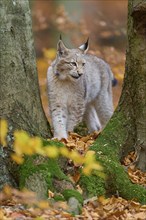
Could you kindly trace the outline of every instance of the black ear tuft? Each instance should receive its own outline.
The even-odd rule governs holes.
[[[58,39],[62,40],[62,37],[60,33],[60,38]]]
[[[78,48],[83,51],[85,54],[88,50],[89,48],[89,37],[86,42],[87,43],[85,43]]]
[[[60,33],[60,38],[57,45],[57,49],[58,53],[60,56],[65,55],[66,55],[68,50],[66,46],[64,44],[62,40],[61,34]]]
[[[89,43],[89,36],[85,44],[84,45],[85,51],[88,47]]]

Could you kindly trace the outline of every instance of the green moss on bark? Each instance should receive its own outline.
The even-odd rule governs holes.
[[[37,155],[33,155],[35,156],[28,157],[27,156],[23,165],[22,164],[19,171],[20,175],[20,188],[22,188],[26,187],[31,190],[36,192],[37,194],[37,187],[36,189],[35,185],[39,185],[39,181],[41,186],[42,182],[44,182],[43,186],[41,187],[46,189],[46,197],[49,188],[52,191],[56,191],[56,189],[54,187],[53,180],[56,179],[70,181],[66,175],[62,172],[59,166],[58,161],[57,159],[53,159],[45,158],[41,156]],[[37,176],[36,181],[38,181],[38,183],[34,184],[36,183],[31,182],[31,178],[32,180],[36,174]],[[44,190],[45,189],[41,189],[43,193]],[[44,197],[45,197],[45,195],[41,195]]]
[[[102,148],[98,151],[96,147],[97,146],[93,146],[93,149],[96,148],[97,155],[97,159],[104,168],[104,171],[106,175],[106,178],[104,179],[98,176],[91,174],[91,176],[84,176],[83,174],[80,180],[80,183],[83,187],[85,191],[86,195],[86,197],[98,196],[103,195],[111,195],[118,194],[124,198],[128,199],[132,199],[142,203],[145,204],[146,202],[146,189],[145,189],[141,186],[132,183],[129,178],[124,168],[119,161],[117,156],[112,153],[110,153],[110,150],[106,146],[102,152]]]
[[[125,122],[125,116],[120,113],[117,110],[109,123],[90,149],[96,151],[96,158],[99,163],[103,166],[106,177],[107,178],[103,179],[101,177],[94,175],[94,171],[89,177],[82,175],[80,180],[80,184],[84,187],[86,197],[105,195],[111,195],[118,194],[124,198],[129,199],[133,199],[145,204],[146,202],[146,189],[138,185],[133,184],[130,180],[123,166],[121,165],[120,160],[122,154],[121,150],[121,146],[125,143],[127,136],[126,130],[124,126]]]
[[[61,195],[55,195],[53,199],[56,201],[65,201],[65,198]]]
[[[89,197],[98,196],[104,195],[106,192],[105,187],[105,183],[104,179],[98,176],[92,175],[91,173],[91,176],[87,176],[83,175],[81,176],[80,183],[83,188],[84,192],[84,196],[85,198]]]
[[[81,194],[77,191],[75,190],[67,189],[62,192],[62,193],[64,197],[68,202],[69,198],[74,197],[78,200],[80,204],[83,204],[83,198]]]

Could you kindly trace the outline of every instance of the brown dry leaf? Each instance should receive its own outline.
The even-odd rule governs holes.
[[[115,220],[113,219],[122,220],[145,220],[146,212],[146,205],[142,206],[138,203],[133,201],[129,201],[125,200],[120,197],[119,198],[113,197],[106,199],[100,196],[98,200],[97,197],[92,197],[94,198],[89,199],[83,207],[82,212],[81,214],[73,217],[70,213],[66,212],[68,211],[68,207],[66,202],[57,202],[53,204],[46,209],[34,208],[32,207],[28,209],[21,210],[21,208],[16,210],[15,206],[13,207],[6,207],[2,209],[2,214],[3,220],[15,219],[17,218],[28,219],[30,220],[35,218],[38,216],[43,219],[50,219],[54,220],[58,219],[75,220],[87,219],[96,220],[100,219]]]
[[[92,220],[92,217],[90,212],[85,208],[83,208],[82,213],[83,211],[83,215],[86,219],[91,220]]]
[[[95,140],[88,140],[86,143],[88,147],[93,144]]]
[[[58,209],[67,210],[68,210],[68,206],[66,201],[59,201],[54,203],[54,208]]]
[[[86,136],[81,138],[80,140],[86,143],[90,138],[90,135],[88,135]]]
[[[81,138],[82,136],[76,133],[72,132],[69,133],[69,138],[74,139]]]
[[[98,203],[99,201],[102,205],[106,205],[109,201],[109,199],[107,199],[103,196],[100,196],[98,199]]]
[[[5,211],[2,209],[0,209],[0,219],[3,219],[4,217]]]
[[[13,196],[12,195],[12,190],[10,186],[9,185],[5,185],[3,189],[3,191],[5,194],[6,195],[9,197]]]
[[[76,189],[80,194],[83,194],[83,192],[82,188],[78,185],[77,184]]]
[[[146,211],[146,205],[142,205],[144,206],[140,206],[140,211]]]
[[[77,147],[76,145],[78,151],[84,151],[85,149],[85,143],[83,141],[79,140],[77,140],[76,143]]]
[[[54,197],[54,193],[52,191],[48,190],[48,198],[53,198]]]
[[[130,166],[128,169],[128,174],[132,182],[138,184],[145,186],[146,186],[146,173],[143,173],[143,172],[139,170],[134,167]]]
[[[24,191],[15,190],[17,189],[12,189],[13,197],[13,198],[16,204],[17,203],[21,202],[25,204],[26,204],[30,203],[28,204],[33,204],[37,202],[37,198],[35,193],[31,191],[29,191],[26,189],[22,190]]]
[[[42,200],[44,201],[39,201],[37,204],[39,208],[44,209],[45,209],[49,208],[49,204],[48,201],[46,201]]]
[[[24,214],[23,214],[19,212],[14,212],[11,214],[11,218],[14,219],[19,219],[23,218]]]
[[[125,157],[123,162],[125,166],[127,166],[131,164],[135,161],[136,157],[136,153],[133,151],[131,152]]]
[[[72,176],[74,182],[77,183],[79,181],[81,174],[78,172],[76,172],[75,175]]]
[[[76,148],[76,144],[72,141],[68,141],[66,145],[68,148],[72,149]]]
[[[137,211],[139,211],[140,207],[140,204],[138,202],[132,201],[131,200],[130,205],[131,207]]]
[[[145,220],[146,218],[146,212],[139,212],[141,213],[136,213],[134,216],[135,219]]]
[[[94,196],[94,197],[84,200],[84,203],[85,205],[90,202],[91,203],[96,201],[97,203],[97,196]]]
[[[131,152],[125,157],[123,162],[125,166],[128,166],[128,174],[132,182],[138,184],[145,186],[146,186],[146,173],[143,172],[135,168],[134,162],[135,162],[137,157],[136,152],[133,151]]]

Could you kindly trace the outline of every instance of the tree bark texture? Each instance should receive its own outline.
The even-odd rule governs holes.
[[[128,35],[129,47],[127,51],[127,79],[124,79],[128,82],[130,80],[132,85],[130,93],[133,112],[133,116],[135,124],[135,136],[136,140],[135,147],[138,153],[137,167],[143,171],[146,171],[146,0],[134,0],[129,2],[129,16],[128,31]],[[124,89],[128,90],[128,87]]]
[[[124,125],[127,133],[127,139],[124,144],[123,149],[124,155],[129,151],[131,147],[135,148],[138,154],[137,167],[141,169],[142,171],[146,171],[146,1],[137,0],[129,1],[128,12],[128,25],[127,29],[128,33],[128,40],[126,62],[126,67],[125,76],[122,93],[119,106],[119,111],[122,112],[125,116],[126,121]]]
[[[0,3],[0,73],[0,118],[4,118],[8,121],[9,127],[9,133],[8,138],[9,148],[0,148],[0,189],[6,183],[16,186],[17,178],[17,169],[10,160],[9,156],[11,151],[10,147],[13,142],[13,131],[17,129],[22,129],[26,131],[32,135],[38,135],[46,138],[51,136],[50,128],[43,110],[41,101],[40,96],[35,56],[34,45],[32,31],[31,17],[28,0],[2,0]]]
[[[31,134],[36,135],[40,135],[44,137],[49,137],[50,133],[49,126],[44,113],[41,102],[37,75],[35,55],[33,38],[32,33],[31,17],[28,0],[23,1],[17,0],[7,0],[3,1],[0,1],[0,24],[1,28],[0,33],[0,39],[1,43],[0,52],[1,61],[0,70],[0,95],[0,117],[9,120],[9,128],[12,130],[18,129],[22,129],[27,131]]]

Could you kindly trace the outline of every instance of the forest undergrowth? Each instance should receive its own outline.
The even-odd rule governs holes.
[[[0,192],[0,219],[6,220],[29,219],[41,220],[50,219],[68,219],[72,220],[89,219],[125,219],[129,220],[136,219],[140,219],[145,220],[146,212],[146,205],[142,205],[135,201],[129,201],[122,198],[118,194],[108,198],[101,196],[99,197],[95,196],[89,199],[85,199],[83,202],[83,207],[81,207],[80,213],[76,213],[76,216],[72,212],[72,206],[68,202],[64,200],[60,201],[61,200],[55,201],[55,193],[48,190],[48,200],[38,200],[35,193],[31,192],[26,189],[20,190],[9,187],[8,185],[4,187],[2,192]],[[84,157],[87,151],[90,151],[90,147],[98,137],[99,133],[96,132],[90,135],[82,136],[76,133],[70,133],[68,140],[63,139],[62,142],[67,148],[70,152],[77,151],[80,155]],[[131,152],[128,156],[124,158],[122,164],[126,169],[130,179],[134,183],[139,184],[146,187],[146,174],[141,172],[140,170],[135,169],[134,162],[136,159],[136,152]],[[76,186],[76,190],[81,194],[84,192],[78,182],[80,178],[80,172],[81,164],[74,160],[68,159],[67,166],[67,174],[70,179]]]

